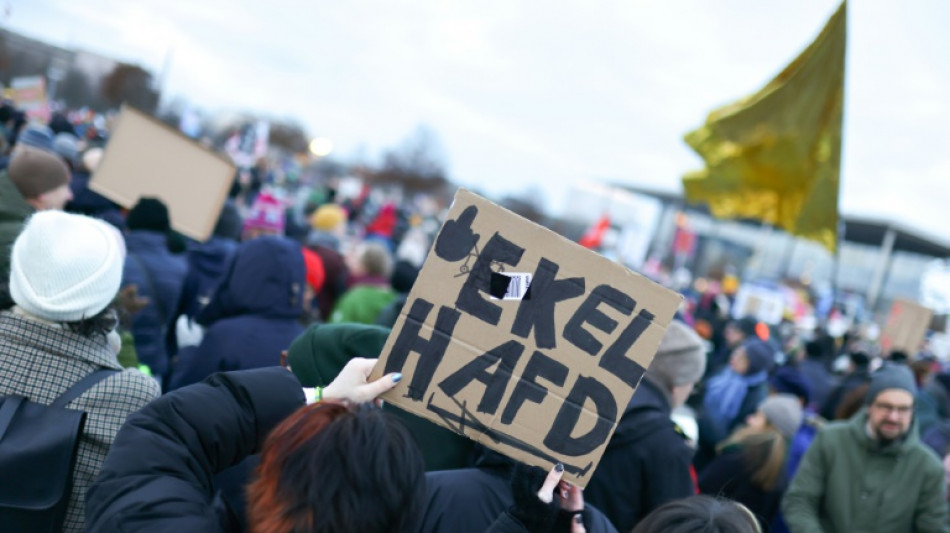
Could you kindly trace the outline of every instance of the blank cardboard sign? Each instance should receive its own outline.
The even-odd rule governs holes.
[[[893,304],[881,335],[881,346],[885,353],[895,350],[905,351],[912,357],[921,347],[931,323],[933,315],[933,310],[911,301],[898,299]]]
[[[383,400],[450,429],[520,461],[548,469],[556,462],[564,463],[566,480],[585,487],[679,304],[682,297],[613,262],[467,191],[459,190],[446,220],[374,369],[373,377],[400,371],[404,378]]]
[[[235,175],[235,166],[226,158],[210,151],[174,129],[131,107],[123,106],[116,120],[103,156],[95,170],[89,185],[90,189],[127,208],[133,207],[141,197],[158,197],[168,206],[172,226],[176,231],[202,242],[210,237]]]

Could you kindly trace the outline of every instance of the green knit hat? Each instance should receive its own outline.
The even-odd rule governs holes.
[[[317,324],[310,327],[301,335],[294,340],[288,351],[288,362],[293,372],[304,387],[325,387],[334,379],[349,360],[355,357],[375,358],[379,356],[390,333],[390,329],[379,326],[350,323]]]

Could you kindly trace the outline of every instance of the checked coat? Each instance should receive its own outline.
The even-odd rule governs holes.
[[[15,394],[24,396],[34,402],[47,405],[86,375],[99,369],[115,369],[119,372],[100,381],[66,406],[87,412],[86,424],[79,445],[71,496],[64,527],[65,532],[78,532],[84,529],[85,493],[96,477],[116,434],[128,416],[159,396],[160,388],[155,380],[135,370],[122,370],[103,336],[88,338],[68,330],[65,326],[25,317],[16,310],[0,312],[0,395]]]

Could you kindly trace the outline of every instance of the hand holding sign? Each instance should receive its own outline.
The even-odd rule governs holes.
[[[473,232],[471,226],[478,211],[477,206],[468,206],[459,216],[457,220],[446,220],[435,244],[435,252],[439,258],[449,262],[455,262],[466,258],[481,236]]]
[[[377,361],[376,359],[369,359],[356,357],[350,360],[331,383],[323,389],[323,398],[344,400],[356,403],[365,403],[373,401],[381,394],[395,387],[402,377],[400,373],[389,374],[373,381],[369,381],[369,377]]]
[[[546,470],[556,463],[563,464],[562,480],[582,488],[593,473],[617,422],[650,362],[682,297],[619,266],[466,191],[459,191],[445,224],[382,352],[373,378],[400,371],[406,378],[384,400],[524,463],[545,468],[530,493],[535,502]],[[493,279],[507,283],[513,281],[501,273],[503,269],[531,276],[531,298],[494,300]]]

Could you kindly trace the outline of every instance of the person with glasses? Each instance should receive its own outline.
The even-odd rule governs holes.
[[[912,372],[904,365],[886,365],[872,375],[864,409],[849,420],[829,424],[820,431],[804,457],[797,473],[783,500],[782,509],[791,532],[891,532],[904,531],[927,532],[949,532],[950,524],[947,510],[943,467],[933,452],[920,441],[914,412],[917,389]]]

